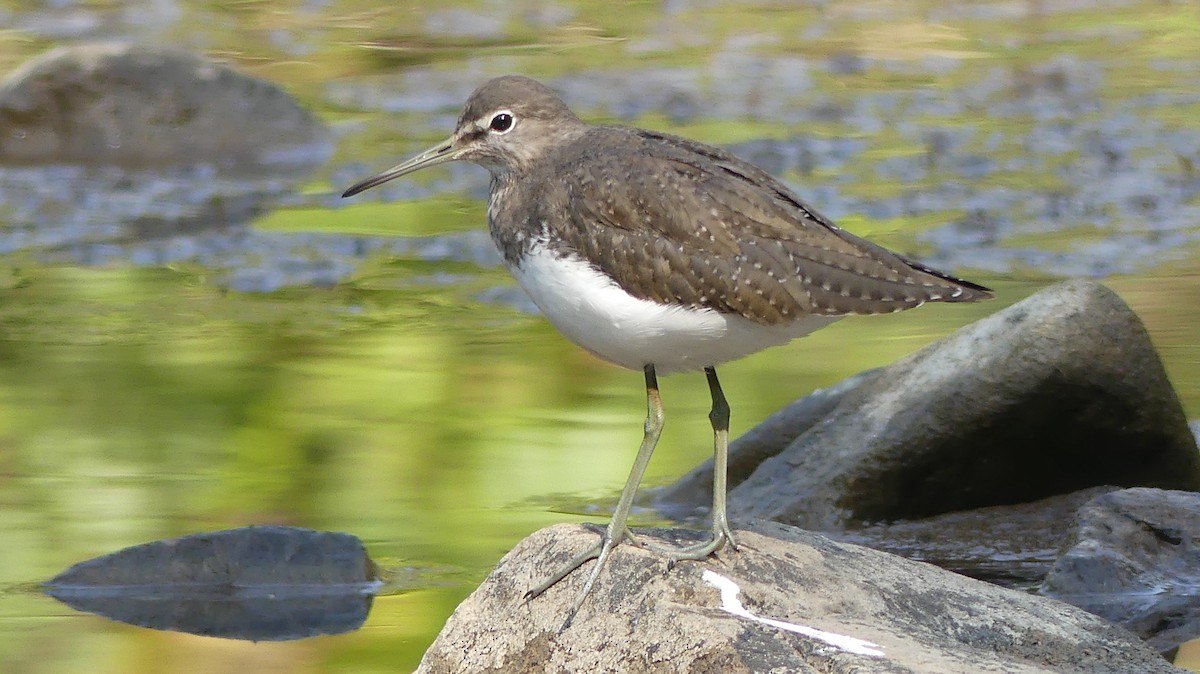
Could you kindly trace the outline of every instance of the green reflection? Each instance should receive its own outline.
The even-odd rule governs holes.
[[[462,198],[441,198],[414,202],[347,202],[347,207],[339,209],[289,209],[272,211],[251,223],[253,227],[266,231],[295,232],[330,232],[365,235],[394,235],[401,231],[407,236],[427,236],[454,232],[476,227],[484,221],[486,210],[484,202]]]

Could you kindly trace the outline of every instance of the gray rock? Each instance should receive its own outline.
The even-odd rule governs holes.
[[[1041,584],[1062,552],[1072,544],[1074,529],[1071,525],[1081,507],[1096,496],[1117,490],[1115,486],[1091,488],[1027,503],[981,508],[938,515],[920,520],[873,524],[830,534],[835,540],[862,545],[915,560],[934,564],[944,569],[1006,587],[1032,591]]]
[[[761,522],[739,534],[742,549],[703,563],[684,562],[669,570],[655,554],[627,545],[616,552],[572,626],[559,633],[566,608],[584,580],[577,572],[536,599],[525,601],[522,594],[558,563],[595,541],[595,534],[579,526],[561,525],[535,533],[509,553],[475,593],[460,605],[424,657],[419,674],[503,672],[569,672],[710,673],[789,672],[921,674],[994,672],[1017,673],[1146,674],[1181,672],[1127,632],[1066,604],[989,585],[923,564],[773,523]],[[737,585],[735,590],[718,591],[720,582]]]
[[[728,479],[731,486],[747,480],[763,462],[786,449],[789,445],[836,409],[846,395],[871,379],[881,370],[876,369],[866,371],[850,377],[830,387],[819,389],[804,397],[794,401],[730,443],[728,466]],[[712,493],[712,458],[672,485],[657,498],[655,505],[663,513],[683,520],[702,504],[707,505]]]
[[[78,163],[93,165],[148,166],[188,166],[207,163],[227,168],[251,169],[263,166],[282,169],[304,169],[323,162],[332,152],[331,136],[326,126],[274,84],[238,73],[229,67],[186,52],[117,42],[59,47],[24,64],[0,83],[0,162],[11,164]]]
[[[257,585],[301,585],[318,586],[365,583],[374,579],[376,571],[361,540],[348,533],[318,531],[297,527],[265,525],[245,527],[160,540],[133,546],[73,565],[46,584],[50,587],[120,587],[157,585],[245,587]]]
[[[1103,617],[1148,640],[1150,645],[1165,652],[1200,635],[1200,522],[1200,493],[1137,488],[1108,493],[1092,500],[1079,511],[1074,545],[1057,560],[1041,587],[1041,593],[1065,601]]]
[[[830,411],[819,419],[798,407],[795,439],[776,455],[760,460],[761,451],[738,442],[733,461],[739,468],[728,497],[733,519],[767,518],[807,528],[834,530],[864,522],[916,519],[959,510],[1025,502],[1099,485],[1200,489],[1200,453],[1160,361],[1139,319],[1113,291],[1092,282],[1073,281],[1056,285],[961,330],[875,374],[841,394]],[[656,505],[698,509],[706,505],[712,467],[706,464],[659,494]],[[755,453],[754,461],[744,461],[743,452]]]
[[[75,609],[147,628],[255,641],[297,639],[356,630],[364,623],[378,587],[377,570],[359,539],[349,534],[282,526],[253,526],[149,542],[76,564],[42,586],[46,593]]]

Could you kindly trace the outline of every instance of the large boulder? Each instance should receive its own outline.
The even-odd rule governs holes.
[[[1158,649],[1166,652],[1189,640],[1200,638],[1200,600],[1196,588],[1200,587],[1200,493],[1137,488],[1113,492],[1096,497],[1079,510],[1074,543],[1056,562],[1041,586],[1042,593],[1088,610],[1130,630]]]
[[[25,63],[0,83],[0,164],[71,163],[133,167],[212,165],[249,170],[259,167],[303,169],[325,161],[332,149],[331,135],[324,124],[274,84],[238,73],[226,65],[176,49],[121,43],[62,46]]]
[[[1099,485],[1200,489],[1200,456],[1177,397],[1140,320],[1114,292],[1091,281],[1070,281],[1047,289],[963,329],[882,370],[864,374],[852,384],[791,407],[764,423],[770,432],[753,432],[733,445],[729,509],[734,521],[767,518],[811,529],[835,530],[868,522],[913,519],[986,506],[1021,503]],[[710,462],[659,494],[656,504],[673,514],[706,506],[712,484]]]
[[[986,584],[927,565],[774,523],[762,522],[737,534],[742,549],[700,562],[681,562],[671,570],[655,554],[630,545],[619,547],[571,626],[559,631],[567,608],[587,575],[576,571],[537,599],[525,600],[522,595],[554,567],[595,541],[596,535],[581,526],[561,525],[535,533],[503,558],[481,587],[459,606],[424,657],[419,674],[506,672],[614,672],[716,674],[767,672],[887,674],[1004,673],[1154,674],[1180,672],[1129,633],[1085,612],[1059,602]]]

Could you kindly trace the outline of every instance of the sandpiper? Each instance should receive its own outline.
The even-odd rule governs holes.
[[[614,514],[597,544],[577,555],[526,595],[534,598],[590,560],[597,560],[562,624],[569,626],[616,545],[636,541],[626,525],[631,505],[664,424],[656,374],[703,369],[713,398],[709,417],[714,431],[714,470],[711,538],[697,545],[678,549],[654,548],[672,560],[703,559],[726,544],[736,548],[725,507],[729,411],[714,366],[808,334],[847,315],[893,313],[932,301],[970,302],[991,298],[989,289],[926,267],[840,229],[766,172],[720,149],[672,135],[630,127],[590,125],[580,120],[550,89],[527,77],[503,76],[484,83],[468,98],[452,136],[421,154],[345,190],[345,198],[422,168],[457,160],[474,162],[491,172],[488,229],[509,270],[550,322],[569,339],[605,361],[644,372],[648,410],[644,437]]]

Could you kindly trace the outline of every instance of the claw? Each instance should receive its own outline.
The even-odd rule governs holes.
[[[583,552],[575,556],[544,581],[526,592],[524,596],[527,601],[539,596],[551,587],[592,559],[596,562],[583,587],[569,608],[565,619],[559,630],[561,632],[570,626],[590,591],[613,550],[628,534],[627,530],[614,534],[606,530],[598,542]]]

